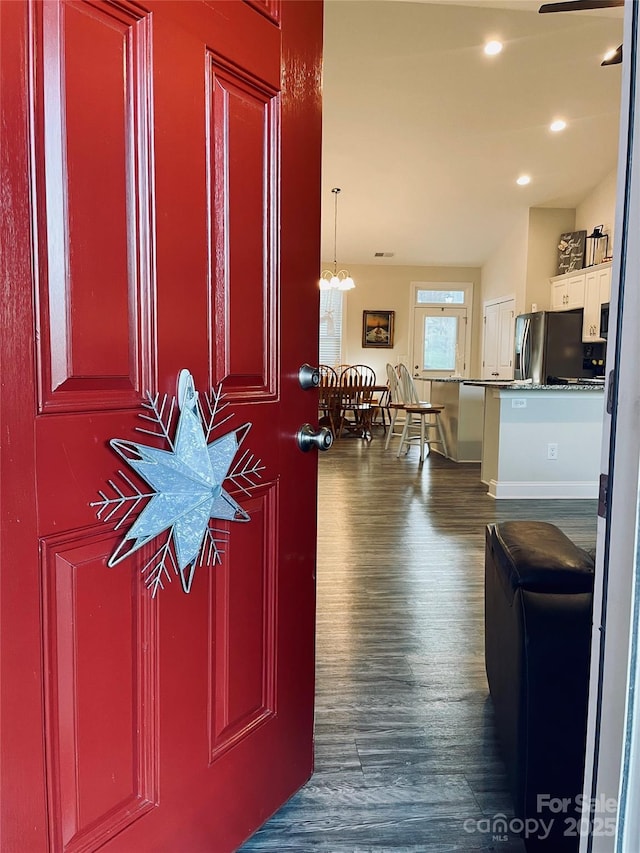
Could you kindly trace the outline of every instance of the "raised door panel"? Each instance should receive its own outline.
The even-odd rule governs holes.
[[[597,279],[598,301],[595,319],[595,333],[598,341],[604,341],[605,339],[601,337],[600,331],[601,311],[602,304],[610,302],[611,284],[611,278],[612,270],[610,266],[608,268],[597,271]]]
[[[495,379],[498,375],[498,366],[499,304],[493,304],[485,306],[484,325],[483,354],[483,379]]]
[[[566,281],[552,281],[551,286],[551,310],[566,310],[567,294]]]
[[[585,300],[583,318],[582,338],[584,342],[592,342],[597,340],[597,334],[599,327],[599,286],[598,277],[596,272],[591,272],[586,274],[585,285]]]
[[[568,277],[566,285],[567,287],[567,308],[571,309],[584,307],[585,289],[585,273]]]
[[[500,374],[499,378],[513,378],[513,364],[514,342],[515,320],[514,316],[515,310],[515,304],[513,299],[500,303],[499,318],[498,343],[498,364],[497,368]]]
[[[585,287],[585,299],[582,336],[583,342],[600,342],[604,340],[600,335],[600,313],[602,304],[610,300],[611,268],[603,269],[597,269],[586,274]]]
[[[247,3],[273,21],[274,24],[278,24],[281,16],[281,0],[246,0]]]
[[[276,592],[277,490],[275,484],[244,505],[251,515],[252,522],[236,531],[226,547],[224,563],[210,577],[210,715],[210,761],[214,760],[222,753],[246,737],[259,725],[265,722],[276,713],[276,653],[275,614]]]
[[[156,616],[139,579],[130,573],[108,570],[105,565],[119,535],[101,528],[72,536],[49,537],[42,541],[42,595],[44,650],[47,676],[45,687],[47,770],[51,850],[74,852],[95,849],[153,808],[157,797],[157,744]]]
[[[280,101],[277,93],[258,81],[225,67],[221,59],[208,55],[208,99],[209,125],[207,166],[210,191],[210,220],[211,226],[209,267],[213,293],[211,326],[214,331],[212,359],[216,381],[224,380],[226,393],[246,399],[273,399],[276,394],[276,355],[278,347],[276,267],[278,244],[277,167]]]
[[[39,398],[41,411],[85,411],[137,405],[142,389],[149,384],[152,371],[152,336],[150,212],[148,202],[150,160],[149,128],[151,103],[149,96],[150,27],[147,16],[112,4],[42,3],[34,16],[32,65],[35,132],[33,197],[37,198],[36,230],[38,257]]]
[[[599,300],[600,304],[606,303],[610,301],[611,285],[611,277],[612,271],[610,267],[608,269],[600,270],[598,273],[598,278]]]

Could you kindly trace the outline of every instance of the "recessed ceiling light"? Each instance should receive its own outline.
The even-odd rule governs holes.
[[[491,56],[499,54],[503,50],[503,45],[500,41],[496,40],[490,40],[485,44],[484,49],[485,54]]]
[[[531,179],[529,175],[521,175],[521,176],[517,178],[516,183],[521,186],[524,186],[530,183]]]
[[[566,121],[559,119],[555,119],[550,125],[550,130],[553,132],[559,132],[565,129],[567,125]]]

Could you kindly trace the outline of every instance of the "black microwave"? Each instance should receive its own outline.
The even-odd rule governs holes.
[[[609,317],[609,303],[601,303],[600,322],[600,337],[607,339],[608,335]]]

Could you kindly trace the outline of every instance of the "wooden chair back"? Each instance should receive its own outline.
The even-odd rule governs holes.
[[[320,376],[320,388],[331,388],[337,386],[338,382],[338,375],[335,369],[328,365],[320,364],[318,368]]]
[[[318,408],[320,416],[320,424],[328,426],[330,428],[334,438],[339,437],[339,425],[341,417],[342,402],[341,395],[339,388],[339,378],[334,368],[327,365],[319,365],[320,379]]]
[[[345,368],[340,375],[339,384],[347,389],[354,387],[358,388],[362,395],[371,397],[371,392],[367,392],[367,388],[374,386],[376,383],[376,373],[372,368],[366,365],[351,365]]]
[[[419,404],[421,401],[413,379],[406,365],[400,364],[398,368],[400,382],[403,390],[404,404]]]

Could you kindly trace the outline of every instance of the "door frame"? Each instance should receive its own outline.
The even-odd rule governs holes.
[[[514,323],[515,325],[516,298],[515,294],[512,294],[490,299],[483,302],[482,311],[482,344],[480,356],[481,364],[481,371],[484,375],[485,365],[484,366],[485,359],[486,327],[486,309],[495,305],[499,305],[506,302],[513,302],[513,311]],[[513,339],[513,329],[512,331],[512,341]]]
[[[410,289],[408,352],[407,358],[413,360],[415,340],[415,330],[416,310],[424,308],[445,308],[443,307],[466,309],[466,325],[463,376],[468,376],[471,362],[471,341],[473,326],[473,312],[474,290],[473,282],[443,281],[434,282],[428,281],[412,281]],[[417,303],[416,296],[417,291],[422,289],[439,290],[463,290],[465,295],[464,303]],[[444,376],[451,376],[451,371],[440,371],[437,375],[424,377],[426,381]]]
[[[640,436],[637,413],[640,407],[640,336],[640,294],[636,286],[640,264],[640,183],[636,174],[640,155],[638,70],[639,4],[626,3],[625,10],[615,234],[608,347],[607,393],[613,403],[605,414],[600,468],[608,478],[598,521],[589,702],[584,789],[585,804],[580,853],[636,853],[640,839],[640,816],[636,805],[640,789],[640,711],[636,694],[640,678],[638,647],[640,627],[640,562],[638,553],[640,478]],[[598,826],[599,820],[616,814],[615,840]]]

